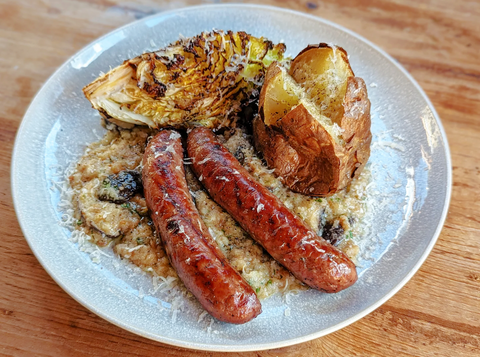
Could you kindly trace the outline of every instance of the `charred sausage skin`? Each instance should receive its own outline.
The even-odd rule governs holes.
[[[213,241],[193,202],[186,182],[183,161],[183,151],[180,134],[172,130],[163,130],[150,140],[144,153],[142,176],[146,201],[156,228],[163,242],[170,261],[180,278],[201,304],[210,314],[219,320],[235,324],[245,323],[256,317],[261,311],[261,305],[254,291],[235,269],[230,266],[220,250]]]
[[[310,287],[330,293],[338,292],[352,285],[357,279],[356,267],[348,257],[306,226],[302,220],[292,213],[269,191],[255,180],[227,149],[223,146],[209,129],[203,128],[196,128],[190,132],[187,142],[188,155],[192,158],[194,172],[215,201],[227,211],[256,241],[264,247],[269,254],[299,279]]]

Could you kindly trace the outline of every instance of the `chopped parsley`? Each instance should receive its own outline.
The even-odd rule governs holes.
[[[134,213],[138,214],[138,212],[133,208],[129,202],[125,203],[124,203],[120,206],[127,209],[131,212],[129,213],[136,214]]]

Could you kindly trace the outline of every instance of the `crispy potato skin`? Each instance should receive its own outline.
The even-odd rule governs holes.
[[[265,83],[260,96],[259,111],[260,117],[254,121],[254,136],[256,148],[262,152],[268,164],[293,191],[312,196],[329,196],[348,186],[352,179],[360,175],[370,155],[371,133],[370,102],[368,98],[366,86],[362,78],[354,77],[345,51],[341,48],[336,49],[339,75],[344,77],[343,86],[335,89],[337,95],[330,99],[326,86],[308,87],[316,84],[315,79],[330,67],[325,63],[333,51],[331,47],[325,44],[309,46],[293,60],[289,73],[297,84],[311,90],[314,97],[309,99],[319,107],[323,97],[328,98],[328,107],[319,111],[343,130],[341,140],[335,140],[315,117],[301,104],[289,110],[288,105],[280,107],[283,111],[267,112],[266,102],[277,97],[279,88],[269,84],[282,75],[279,65],[272,64],[267,71]]]
[[[320,192],[328,194],[336,192],[337,188],[334,183],[339,181],[340,169],[340,160],[336,155],[336,144],[328,133],[309,113],[301,103],[273,126],[266,126],[258,116],[254,121],[254,140],[257,144],[257,149],[263,153],[268,165],[275,168],[275,173],[283,178],[284,183],[295,191],[309,195]]]
[[[180,135],[170,130],[161,130],[148,144],[144,155],[142,175],[146,201],[156,228],[164,244],[168,256],[178,275],[187,287],[209,313],[219,320],[235,324],[242,324],[251,320],[261,313],[261,305],[253,289],[227,261],[209,233],[198,212],[193,202],[187,185],[183,163],[183,152]]]
[[[370,108],[371,104],[368,98],[366,86],[364,80],[358,77],[350,77],[347,82],[347,89],[343,105],[344,109],[344,114],[341,120],[340,128],[344,129],[343,136],[345,143],[343,150],[345,153],[345,164],[340,173],[345,175],[340,177],[340,188],[344,187],[354,178],[360,175],[368,160],[370,155],[370,146],[372,138],[370,129],[371,123]]]

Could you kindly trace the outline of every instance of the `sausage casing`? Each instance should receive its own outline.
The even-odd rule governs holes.
[[[188,155],[192,158],[194,172],[215,201],[221,206],[276,260],[283,265],[299,279],[310,287],[330,293],[337,292],[350,286],[358,279],[355,265],[345,254],[337,249],[306,226],[304,222],[290,211],[269,191],[262,185],[258,183],[238,161],[217,139],[209,129],[201,128],[196,128],[189,133],[187,144]]]
[[[213,241],[193,202],[186,182],[183,161],[183,152],[180,133],[170,130],[163,130],[149,141],[144,155],[142,176],[146,201],[156,228],[164,244],[168,256],[179,277],[207,311],[218,320],[236,324],[248,322],[261,312],[261,305],[254,291],[235,269],[230,266],[220,250]]]

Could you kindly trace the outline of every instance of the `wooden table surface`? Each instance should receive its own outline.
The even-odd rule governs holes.
[[[335,333],[300,345],[267,351],[229,354],[235,356],[480,356],[480,116],[480,2],[476,0],[368,0],[362,1],[332,0],[310,0],[264,2],[317,15],[349,28],[380,46],[400,62],[422,86],[438,111],[449,139],[453,165],[453,193],[449,212],[444,228],[434,249],[417,274],[389,301],[361,320]],[[125,1],[107,0],[0,0],[0,193],[2,210],[0,217],[1,236],[0,243],[0,355],[31,356],[72,356],[79,355],[108,356],[120,355],[193,356],[223,356],[228,354],[187,350],[169,346],[142,338],[111,324],[84,308],[62,290],[43,269],[28,246],[15,216],[10,189],[10,160],[16,131],[32,98],[46,80],[64,61],[94,39],[124,24],[153,13],[199,3],[195,1],[170,2],[158,0]]]

